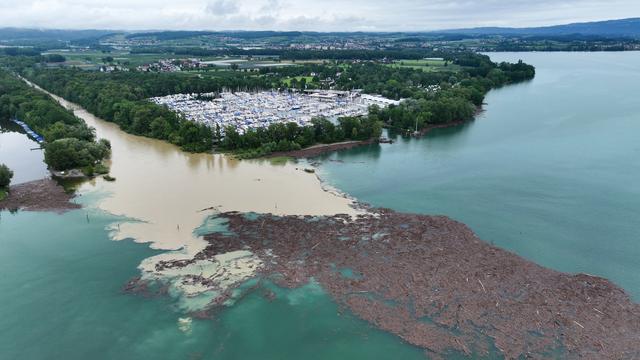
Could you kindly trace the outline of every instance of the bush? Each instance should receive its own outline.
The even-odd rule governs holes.
[[[95,171],[93,167],[94,166],[86,166],[82,168],[82,170],[83,174],[88,177],[93,177]]]
[[[2,164],[0,164],[0,189],[8,187],[14,174],[13,173],[6,165]]]
[[[103,163],[99,163],[94,166],[94,170],[95,174],[103,175],[109,173],[109,170],[107,166],[106,167]]]

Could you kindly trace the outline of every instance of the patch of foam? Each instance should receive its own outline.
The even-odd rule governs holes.
[[[184,333],[189,334],[191,333],[192,329],[192,319],[191,317],[188,317],[184,318],[179,318],[178,321],[178,329]]]
[[[211,259],[199,260],[182,267],[175,267],[158,270],[154,267],[159,261],[180,259],[185,260],[191,259],[193,255],[183,252],[177,253],[173,252],[161,254],[144,260],[141,266],[144,281],[154,281],[158,280],[169,284],[169,292],[178,299],[178,306],[184,311],[196,311],[204,309],[220,296],[230,289],[237,287],[245,281],[256,276],[257,272],[262,266],[262,261],[252,252],[245,250],[239,250],[217,255]]]

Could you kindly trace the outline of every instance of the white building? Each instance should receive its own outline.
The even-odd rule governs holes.
[[[401,101],[399,100],[394,100],[390,99],[377,95],[362,94],[361,96],[361,100],[363,104],[368,105],[366,106],[376,105],[380,107],[386,107],[390,105],[399,105]]]

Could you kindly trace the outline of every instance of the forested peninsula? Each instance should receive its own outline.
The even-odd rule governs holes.
[[[42,65],[45,60],[42,56],[23,56],[5,57],[4,64],[45,89],[70,101],[77,103],[95,115],[117,124],[126,132],[167,141],[193,152],[206,152],[215,149],[234,153],[240,157],[258,157],[277,152],[293,151],[318,144],[327,144],[346,141],[363,141],[379,138],[383,126],[404,131],[419,131],[430,126],[452,124],[472,119],[488,91],[494,88],[530,79],[536,75],[534,67],[523,62],[495,64],[485,55],[467,52],[439,54],[443,56],[444,66],[435,71],[388,61],[389,51],[368,51],[364,59],[350,60],[324,60],[284,67],[266,67],[258,69],[235,69],[224,71],[199,71],[180,73],[152,73],[136,71],[117,71],[108,73],[69,68],[51,68]],[[298,91],[312,89],[360,90],[366,93],[375,93],[391,99],[402,100],[401,104],[380,108],[372,106],[367,116],[340,118],[333,122],[321,117],[313,120],[311,127],[294,124],[272,124],[266,128],[252,129],[242,133],[231,127],[220,129],[189,121],[166,107],[149,102],[148,98],[179,93],[202,94],[229,91],[256,91],[273,89],[284,91]],[[50,143],[57,140],[61,132],[74,134],[73,139],[64,141],[67,148],[80,149],[80,140],[91,143],[94,139],[77,121],[63,120],[71,115],[58,108],[46,122],[46,128],[41,128]],[[66,164],[60,164],[52,158],[58,168],[67,168],[82,161],[78,159]],[[430,56],[432,52],[422,52],[421,56]],[[29,120],[36,126],[44,127],[34,120]],[[420,57],[417,52],[410,54],[412,58]],[[62,126],[74,126],[71,132]],[[57,113],[65,114],[56,119]],[[103,154],[96,152],[94,158]]]

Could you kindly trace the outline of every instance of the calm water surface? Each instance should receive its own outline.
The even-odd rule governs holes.
[[[36,150],[41,146],[25,134],[20,132],[19,127],[15,124],[8,121],[0,121],[0,164],[5,164],[15,173],[11,184],[16,184],[44,178],[49,176],[46,164],[43,162],[44,157],[43,150]]]
[[[533,81],[492,91],[486,98],[485,112],[475,121],[463,126],[435,131],[422,139],[397,139],[398,143],[345,151],[325,157],[322,167],[323,176],[331,184],[363,201],[401,211],[447,215],[468,225],[482,238],[543,265],[567,272],[585,272],[609,278],[629,291],[636,301],[640,300],[640,166],[640,52],[621,53],[507,53],[490,55],[494,61],[515,61],[521,59],[536,66],[538,74]]]

